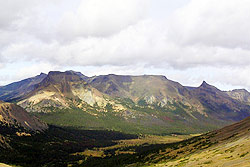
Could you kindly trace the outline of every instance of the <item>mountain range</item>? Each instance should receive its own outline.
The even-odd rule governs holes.
[[[229,91],[222,91],[204,81],[199,87],[187,87],[159,75],[123,76],[114,74],[88,77],[79,72],[69,71],[64,72],[52,71],[47,74],[43,74],[4,86],[0,87],[0,162],[24,166],[126,166],[226,166],[230,165],[239,166],[245,166],[249,164],[250,108],[250,94],[247,90],[241,89]],[[162,135],[180,142],[168,143],[162,143],[161,139],[154,135]],[[201,133],[203,134],[182,141],[176,140],[179,136],[189,136],[193,133]],[[142,140],[147,140],[147,135],[151,141],[155,136],[156,140],[149,143],[139,144]]]
[[[84,129],[103,129],[114,130],[129,133],[157,134],[184,133],[184,134],[204,132],[228,125],[234,122],[241,120],[250,115],[250,93],[245,90],[222,91],[204,81],[199,87],[186,87],[177,82],[171,81],[164,76],[156,75],[143,75],[139,76],[119,75],[112,74],[88,77],[79,72],[71,71],[62,72],[56,71],[52,71],[47,74],[41,73],[40,75],[7,85],[0,87],[0,100],[8,102],[14,102],[42,120],[49,124],[62,126],[77,127]]]

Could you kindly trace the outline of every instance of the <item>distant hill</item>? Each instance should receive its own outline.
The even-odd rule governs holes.
[[[191,92],[193,96],[197,97],[204,107],[207,113],[213,116],[214,118],[222,120],[231,120],[238,121],[243,119],[249,116],[249,112],[250,106],[246,102],[239,99],[233,98],[226,92],[222,91],[215,87],[211,85],[210,85],[204,81],[201,85],[197,88],[192,89]]]
[[[12,83],[5,86],[1,86],[0,89],[0,100],[7,101],[11,101],[18,100],[20,97],[24,96],[33,90],[36,84],[40,83],[47,75],[43,73],[40,74],[40,75],[30,78],[22,80],[22,81]]]

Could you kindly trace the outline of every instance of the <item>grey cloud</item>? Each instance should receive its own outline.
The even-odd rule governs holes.
[[[36,2],[31,0],[21,0],[15,1],[17,0],[10,0],[6,1],[2,0],[4,1],[0,1],[0,29],[16,29],[16,22],[21,19],[25,19],[25,15],[27,16],[28,13],[25,13],[30,10],[30,8],[36,4]]]

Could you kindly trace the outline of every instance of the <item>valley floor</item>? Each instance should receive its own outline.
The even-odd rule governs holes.
[[[103,157],[109,156],[109,154],[105,154],[105,152],[110,152],[111,150],[115,152],[115,155],[126,154],[132,154],[136,153],[135,151],[135,147],[151,145],[163,144],[167,144],[172,143],[179,142],[181,141],[192,137],[197,135],[199,134],[194,134],[192,135],[181,135],[165,136],[161,136],[149,135],[135,139],[120,140],[116,141],[115,140],[116,144],[111,146],[105,147],[95,148],[91,149],[87,149],[83,152],[79,152],[72,155],[83,155],[89,157],[100,157],[105,158]],[[126,149],[126,151],[123,150]]]

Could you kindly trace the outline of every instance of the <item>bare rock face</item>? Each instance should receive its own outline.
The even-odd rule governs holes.
[[[47,129],[48,127],[49,126],[45,123],[44,123],[37,118],[28,114],[24,109],[17,105],[0,101],[0,122],[2,125],[16,127],[21,127],[27,130],[32,131],[43,131]]]

